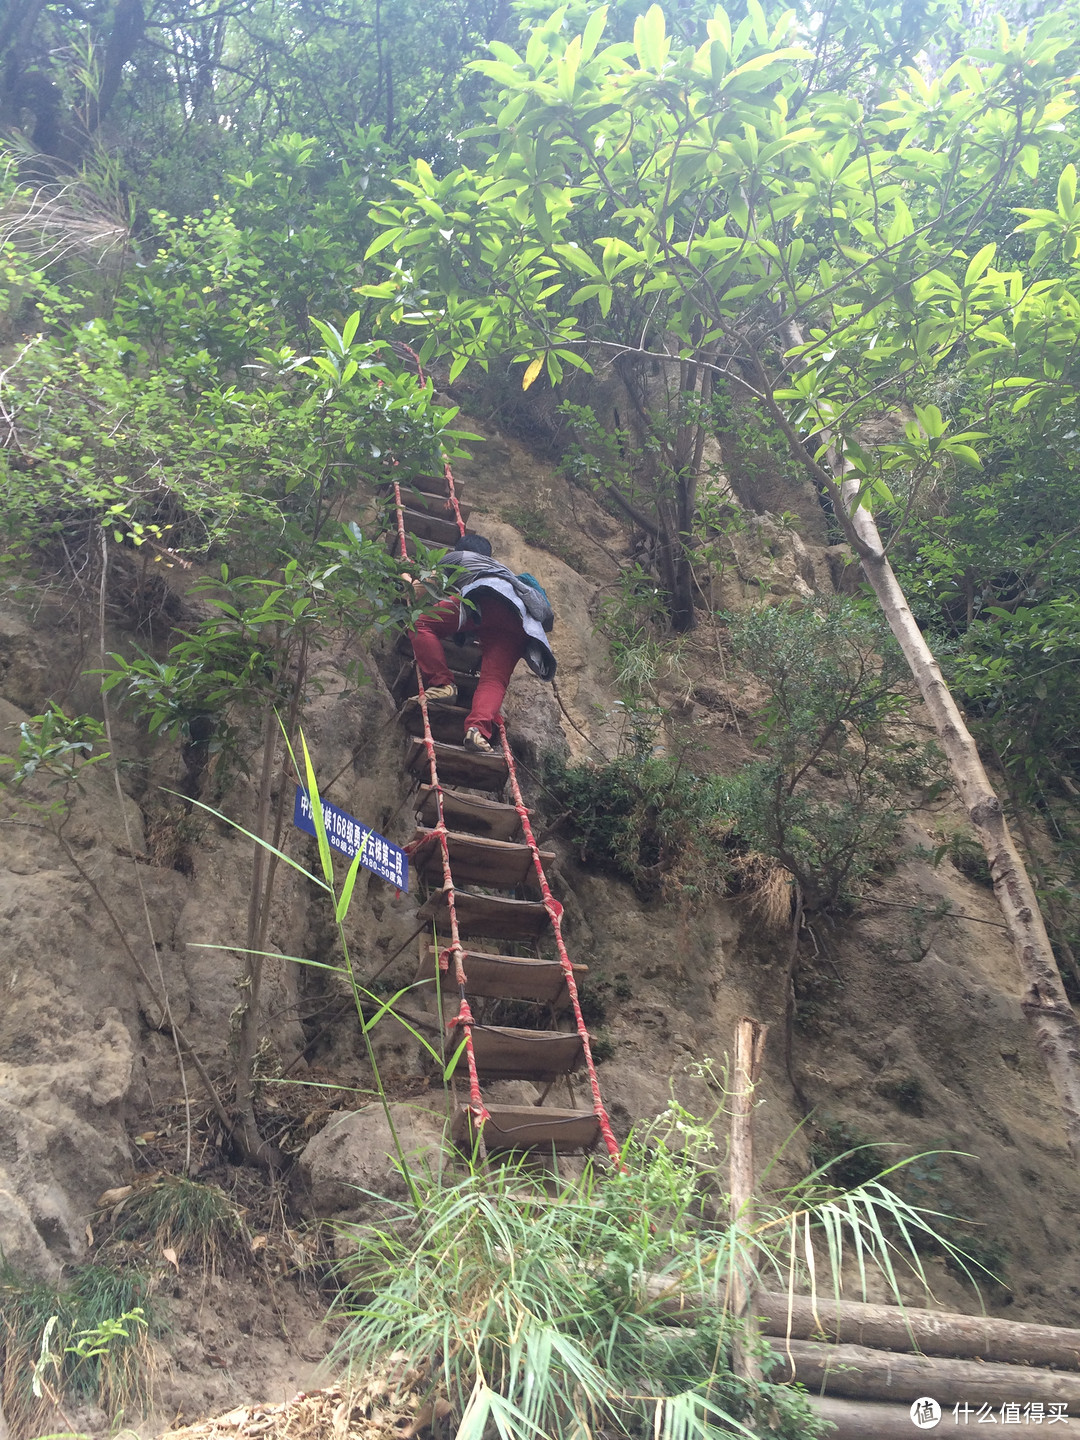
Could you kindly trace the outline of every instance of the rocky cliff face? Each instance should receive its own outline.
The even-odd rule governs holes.
[[[715,1107],[700,1062],[724,1057],[737,1016],[751,1012],[773,1025],[759,1111],[760,1153],[778,1149],[811,1107],[814,1121],[789,1142],[777,1174],[806,1171],[812,1146],[892,1142],[900,1152],[961,1151],[921,1163],[923,1203],[976,1221],[970,1243],[1005,1279],[987,1298],[1013,1316],[1080,1325],[1080,1258],[1076,1238],[1077,1189],[1052,1094],[1019,1007],[1019,978],[989,893],[951,867],[905,857],[849,922],[805,933],[798,1023],[788,1044],[784,1016],[790,934],[769,928],[738,898],[688,906],[641,902],[624,883],[584,869],[554,834],[572,958],[588,964],[610,1053],[600,1079],[618,1131],[659,1112],[672,1094],[705,1114]],[[92,1258],[93,1220],[101,1193],[168,1164],[184,1146],[185,1090],[195,1119],[194,1171],[236,1183],[216,1142],[208,1104],[190,1057],[181,1076],[165,1006],[213,1077],[227,1073],[241,969],[234,952],[200,947],[243,943],[251,844],[214,817],[192,816],[179,853],[163,841],[162,787],[174,787],[184,768],[176,746],[151,747],[115,716],[120,790],[106,764],[88,770],[59,841],[46,813],[9,806],[0,836],[0,1246],[14,1269],[49,1279]],[[460,470],[478,527],[511,566],[537,575],[557,609],[558,695],[526,673],[514,677],[507,709],[512,735],[528,767],[548,748],[579,757],[613,753],[621,733],[607,647],[594,628],[599,606],[635,542],[620,522],[559,479],[518,443],[493,433]],[[400,661],[387,640],[379,679],[358,693],[344,679],[354,652],[349,636],[329,636],[318,660],[320,686],[303,722],[328,798],[398,840],[410,831],[401,735],[387,688]],[[250,1281],[237,1279],[200,1306],[178,1298],[171,1402],[192,1412],[301,1381],[320,1351],[319,1339],[273,1341]],[[94,639],[87,650],[67,596],[0,608],[0,747],[13,752],[20,722],[53,699],[94,712]],[[365,1083],[355,1021],[316,972],[272,958],[263,994],[267,1072],[322,1085]],[[757,513],[734,539],[715,599],[729,606],[831,590],[844,583],[846,555],[809,522],[799,535],[773,513]],[[668,745],[691,745],[701,762],[733,770],[752,753],[748,699],[704,630],[688,644],[678,682],[663,682]],[[373,975],[409,940],[417,901],[366,879],[350,920],[359,972]],[[351,1150],[318,1138],[288,1197],[289,1213],[353,1213],[341,1184],[374,1145],[362,1122]],[[331,934],[314,889],[292,870],[279,875],[270,941],[279,954],[331,957]],[[431,1116],[441,1104],[408,1031],[382,1027],[379,1053],[399,1097]],[[318,1089],[311,1107],[269,1089],[268,1103],[281,1109],[283,1147],[297,1156],[335,1110],[360,1108],[365,1096]],[[251,781],[234,775],[221,804],[241,824],[251,819]],[[934,1277],[940,1299],[962,1309],[976,1303],[939,1264]],[[924,843],[941,817],[912,813],[909,841]],[[381,978],[410,980],[414,961],[408,946]],[[306,1336],[320,1307],[312,1295],[292,1327]],[[246,1327],[230,1323],[230,1304],[253,1310]],[[812,497],[798,494],[784,508],[812,513]],[[44,806],[56,797],[40,784],[25,796]],[[306,856],[309,842],[292,833],[289,851]],[[417,1144],[433,1138],[420,1118]]]

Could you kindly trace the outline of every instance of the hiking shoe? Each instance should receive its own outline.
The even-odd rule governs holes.
[[[457,688],[454,683],[440,685],[427,687],[425,692],[426,700],[452,704],[457,700]]]
[[[487,754],[495,754],[494,748],[476,727],[471,727],[465,731],[464,748],[474,753]]]

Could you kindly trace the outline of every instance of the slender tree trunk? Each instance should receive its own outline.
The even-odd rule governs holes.
[[[994,884],[994,889],[1026,986],[1020,1007],[1035,1030],[1036,1040],[1062,1108],[1067,1140],[1074,1159],[1080,1160],[1080,1026],[1069,1004],[1033,887],[1009,831],[1000,799],[994,792],[970,732],[913,615],[887,557],[873,516],[857,502],[858,481],[843,479],[841,486],[844,508],[865,573],[913,673],[958,786],[961,798],[986,854]]]
[[[991,746],[995,763],[998,767],[1005,785],[1010,804],[1027,856],[1027,865],[1045,896],[1044,919],[1049,918],[1050,927],[1054,929],[1057,945],[1057,951],[1063,958],[1072,975],[1074,982],[1080,987],[1080,969],[1074,952],[1064,937],[1067,933],[1066,917],[1050,889],[1032,833],[1026,821],[1022,800],[1013,784],[1004,760],[996,747]]]
[[[263,957],[256,952],[263,948],[259,943],[261,914],[265,890],[266,851],[256,843],[253,859],[242,985],[244,993],[239,1021],[236,1075],[236,1105],[239,1128],[246,1159],[275,1168],[279,1156],[260,1134],[254,1110],[255,1089],[254,1066],[261,1038],[259,1019]],[[270,708],[264,726],[263,757],[258,795],[255,835],[265,838],[268,829],[278,724],[276,712]]]

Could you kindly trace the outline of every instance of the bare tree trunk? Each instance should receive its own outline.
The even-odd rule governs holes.
[[[1067,1142],[1074,1160],[1080,1161],[1080,1026],[1068,1001],[1033,886],[1008,829],[1001,801],[993,790],[973,738],[912,613],[887,556],[874,517],[859,502],[860,479],[850,475],[844,458],[825,432],[832,474],[815,460],[776,401],[763,363],[757,358],[755,367],[766,407],[782,429],[794,456],[823,484],[913,674],[957,784],[965,808],[986,854],[997,898],[1026,987],[1020,1006],[1035,1030],[1036,1041],[1061,1106]],[[801,344],[801,333],[792,326],[791,342]]]
[[[878,1350],[943,1358],[964,1359],[1080,1371],[1080,1330],[950,1312],[802,1295],[758,1290],[753,1298],[754,1313],[763,1335],[780,1339],[815,1340],[858,1345]],[[677,1290],[665,1276],[646,1278],[645,1293],[658,1315],[691,1326],[718,1312],[716,1295]]]
[[[1062,1108],[1068,1144],[1074,1159],[1080,1160],[1080,1026],[1069,1004],[1033,887],[1009,831],[1000,799],[994,793],[973,738],[909,607],[884,550],[877,526],[869,512],[857,503],[858,483],[847,479],[841,484],[846,511],[859,542],[861,564],[916,680],[958,786],[961,798],[986,854],[994,884],[994,889],[1027,988],[1020,1006],[1034,1028],[1037,1042]]]
[[[853,1344],[896,1352],[916,1352],[926,1355],[1080,1371],[1080,1330],[955,1313],[826,1298],[760,1291],[755,1298],[755,1309],[765,1335]]]

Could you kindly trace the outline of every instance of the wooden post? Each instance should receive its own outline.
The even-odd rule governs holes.
[[[753,1095],[760,1068],[768,1027],[750,1017],[741,1017],[737,1024],[731,1082],[730,1186],[730,1217],[732,1225],[745,1232],[752,1228],[754,1215]],[[752,1249],[746,1267],[734,1269],[731,1285],[731,1311],[742,1326],[735,1338],[733,1360],[735,1373],[755,1385],[762,1380],[762,1369],[753,1349],[758,1332],[751,1299],[756,1289]]]

